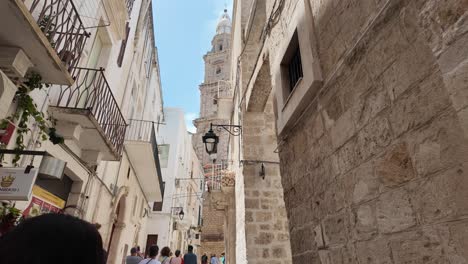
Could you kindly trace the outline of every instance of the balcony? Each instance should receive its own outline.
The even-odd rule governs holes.
[[[135,168],[137,177],[147,198],[151,201],[162,201],[163,193],[163,189],[162,176],[159,158],[158,147],[156,140],[156,135],[153,121],[131,120],[130,121],[125,138],[125,149],[133,168]]]
[[[228,170],[228,162],[221,162],[223,163],[212,164],[208,164],[204,166],[205,176],[205,190],[209,192],[216,191],[220,191],[226,188],[233,188],[235,185],[235,173]]]
[[[104,75],[104,69],[75,68],[76,80],[74,84],[70,86],[55,86],[50,89],[50,100],[49,111],[53,118],[57,119],[57,129],[60,134],[64,136],[70,148],[76,152],[83,160],[92,165],[97,163],[100,160],[119,160],[122,152],[126,129],[126,122],[115,99],[107,81]]]
[[[0,3],[0,23],[3,27],[0,31],[0,50],[3,48],[20,48],[27,56],[31,61],[33,65],[30,70],[39,73],[45,83],[68,85],[73,84],[73,72],[79,61],[84,47],[89,35],[86,31],[72,0],[2,0]],[[0,65],[3,70],[7,65]]]

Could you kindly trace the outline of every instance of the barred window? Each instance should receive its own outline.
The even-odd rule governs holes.
[[[162,211],[163,203],[161,202],[154,202],[153,205],[153,211]]]

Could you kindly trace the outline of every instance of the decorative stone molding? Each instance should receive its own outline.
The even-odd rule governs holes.
[[[29,68],[33,66],[33,64],[25,53],[20,48],[12,47],[0,47],[0,68],[9,78],[14,79],[22,79],[27,72]]]

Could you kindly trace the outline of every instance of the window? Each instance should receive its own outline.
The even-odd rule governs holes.
[[[136,196],[135,195],[134,200],[132,214],[134,217],[136,212],[137,207],[138,197]]]
[[[275,113],[277,120],[277,131],[280,136],[284,136],[291,127],[294,122],[315,97],[321,86],[323,81],[317,47],[317,41],[315,37],[314,24],[309,0],[300,0],[297,7],[292,15],[290,24],[285,33],[284,42],[280,44],[278,51],[278,60],[272,63],[280,67],[273,67],[271,83],[275,85]]]
[[[131,170],[129,166],[127,173],[127,179],[131,178],[130,177],[130,174]]]
[[[216,74],[221,74],[222,70],[221,67],[217,67],[216,72]]]
[[[164,202],[154,202],[153,205],[153,211],[162,211],[163,203]]]
[[[288,48],[284,56],[283,60],[281,64],[282,71],[282,75],[285,81],[283,85],[283,93],[286,98],[290,95],[295,88],[298,83],[303,77],[302,61],[297,31],[295,31]]]
[[[141,207],[140,212],[140,217],[143,217],[144,213],[145,205],[145,199],[142,199]]]
[[[219,51],[222,51],[223,49],[223,45],[221,43],[219,46]]]
[[[158,149],[160,161],[160,164],[162,168],[167,168],[168,164],[168,158],[170,146],[169,144],[161,144],[163,145],[158,145]]]
[[[118,57],[117,62],[118,67],[121,67],[123,62],[125,52],[128,39],[130,31],[129,22],[127,22],[126,25],[126,36],[124,40],[122,40],[122,41]]]
[[[289,88],[289,92],[293,91],[297,83],[302,79],[303,75],[301,56],[300,49],[299,45],[297,44],[293,53],[292,57],[287,67],[288,69]],[[295,35],[296,41],[294,42],[297,42],[297,32]]]

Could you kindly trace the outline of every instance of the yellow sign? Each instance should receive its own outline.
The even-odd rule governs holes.
[[[65,201],[51,193],[44,189],[36,185],[34,185],[33,188],[33,195],[59,208],[64,208],[65,204]]]

